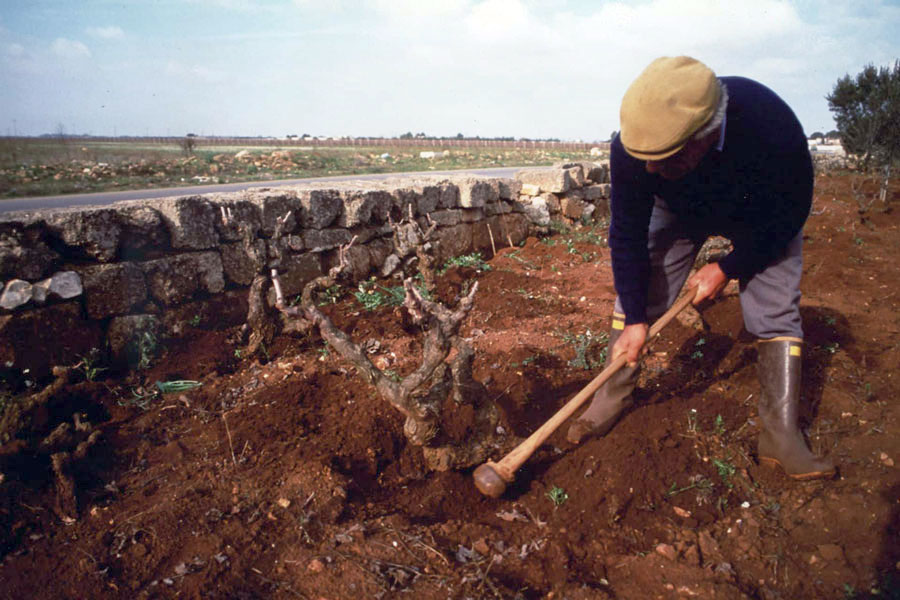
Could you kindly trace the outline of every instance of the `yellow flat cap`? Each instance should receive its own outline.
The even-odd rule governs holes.
[[[702,63],[689,56],[662,57],[655,60],[631,83],[623,98],[620,111],[620,139],[625,149],[631,156],[643,160],[661,160],[678,152],[693,134],[711,119],[719,104],[721,91],[714,72]]]

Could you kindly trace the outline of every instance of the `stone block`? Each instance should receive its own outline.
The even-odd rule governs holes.
[[[408,207],[413,206],[414,215],[424,215],[429,214],[437,210],[441,204],[441,199],[442,187],[435,185],[423,185],[411,187],[399,188],[393,191],[393,217],[399,219],[409,215]]]
[[[142,271],[134,262],[120,263],[87,267],[80,270],[84,291],[88,316],[94,319],[102,319],[110,316],[126,314],[147,300],[147,285]]]
[[[343,200],[339,191],[335,190],[307,190],[299,194],[302,209],[300,217],[300,224],[302,228],[324,229],[333,225],[343,210]]]
[[[224,291],[223,263],[218,252],[203,252],[201,253],[188,253],[146,262],[140,265],[145,275],[150,295],[156,300],[166,306],[181,304],[191,299],[196,292],[217,293]]]
[[[443,208],[450,209],[460,207],[460,190],[454,183],[445,181],[440,184],[440,195],[439,208]]]
[[[530,229],[530,221],[524,214],[514,213],[502,215],[497,218],[498,225],[498,229],[494,229],[492,224],[492,231],[495,237],[495,242],[498,248],[502,247],[508,247],[512,242],[512,245],[518,245],[528,237]]]
[[[31,283],[20,279],[13,279],[6,283],[0,295],[0,308],[7,310],[13,310],[30,302],[33,296],[33,287]]]
[[[537,196],[541,194],[541,189],[539,185],[530,183],[526,183],[521,185],[520,190],[520,194],[528,196]]]
[[[38,283],[33,286],[33,297],[36,303],[43,303],[52,298],[68,299],[74,298],[83,294],[83,288],[80,277],[75,271],[65,271],[56,273],[52,276]]]
[[[166,247],[170,245],[168,232],[161,215],[157,210],[147,206],[129,203],[125,206],[118,207],[119,217],[122,227],[120,246],[123,258],[128,259],[135,255],[136,251],[151,247]]]
[[[591,169],[586,169],[585,174],[587,180],[596,183],[610,183],[610,179],[609,162],[607,161],[602,163],[588,163],[591,165]]]
[[[560,201],[559,196],[554,194],[545,192],[539,196],[546,204],[551,214],[558,214],[560,211]]]
[[[260,229],[263,236],[268,237],[274,236],[279,226],[279,221],[289,215],[281,230],[282,234],[286,234],[296,232],[304,211],[302,199],[294,190],[280,188],[276,189],[262,188],[252,192],[247,199],[259,209],[259,215]]]
[[[44,276],[50,271],[60,258],[56,252],[50,249],[40,236],[40,228],[36,227],[22,229],[11,224],[0,225],[0,281],[17,278],[34,281]]]
[[[484,208],[462,208],[461,211],[461,221],[465,223],[472,223],[480,221],[484,219]]]
[[[103,333],[99,323],[83,318],[80,302],[68,302],[50,306],[26,310],[0,317],[0,362],[10,362],[18,369],[30,369],[33,378],[41,378],[49,374],[53,366],[74,364],[80,356],[87,354],[91,348],[103,348]]]
[[[564,193],[573,187],[571,175],[568,170],[560,168],[539,168],[519,171],[516,175],[516,179],[524,184],[529,184],[537,186],[544,192],[560,194]]]
[[[430,215],[431,219],[441,227],[450,227],[459,224],[462,220],[463,211],[460,209],[449,209],[447,210],[440,210],[435,212]]]
[[[439,228],[436,232],[437,247],[436,256],[438,264],[442,264],[449,258],[470,253],[472,250],[472,241],[473,237],[472,233],[473,225],[468,223],[460,223],[460,224],[448,227]]]
[[[605,219],[609,219],[611,215],[610,205],[608,199],[600,199],[593,202],[593,205],[596,209],[593,214],[593,218],[596,220]]]
[[[543,196],[533,198],[530,202],[524,204],[525,214],[532,223],[541,226],[546,226],[550,224],[550,209],[546,200]]]
[[[371,252],[364,246],[358,246],[354,245],[346,250],[345,257],[347,264],[346,268],[350,276],[353,281],[359,281],[365,279],[368,275],[372,268]]]
[[[186,197],[170,198],[148,201],[148,204],[158,210],[168,231],[172,247],[176,249],[192,249],[196,250],[214,248],[218,243],[217,223],[221,220],[219,209],[202,196],[190,196]]]
[[[160,332],[160,324],[158,319],[155,315],[145,314],[137,314],[111,318],[107,331],[107,341],[110,351],[110,358],[113,364],[120,366],[130,365],[135,366],[155,355],[158,350],[157,340]]]
[[[273,233],[280,210],[282,215],[291,210],[300,211],[299,201],[292,204],[275,200],[269,201],[268,197],[263,195],[253,201],[247,200],[235,200],[225,197],[219,197],[215,203],[219,211],[219,218],[216,223],[220,239],[227,242],[238,241],[243,241],[248,234],[253,239],[258,237],[262,228],[263,206],[267,210],[266,214],[270,219],[272,228],[269,236]],[[292,230],[296,228],[296,218],[292,223],[288,223],[286,227]]]
[[[464,208],[477,208],[482,207],[489,203],[496,203],[499,199],[499,189],[489,181],[471,177],[454,177],[451,181],[459,188],[459,205]]]
[[[565,169],[568,172],[570,181],[570,188],[581,188],[584,184],[585,178],[584,171],[581,165],[577,163],[569,166]]]
[[[223,244],[220,248],[223,271],[228,280],[240,285],[250,285],[255,275],[261,271],[266,262],[266,240],[259,239],[251,247],[249,252],[243,243]]]
[[[513,206],[510,202],[502,201],[497,203],[488,205],[484,207],[484,214],[488,217],[500,214],[505,214],[509,213],[513,211]]]
[[[332,229],[309,229],[302,232],[303,243],[305,248],[312,252],[319,252],[339,247],[340,246],[349,243],[352,238],[350,232],[342,228],[334,228]]]
[[[393,195],[384,190],[369,190],[367,191],[348,191],[344,193],[343,210],[337,221],[337,225],[343,227],[355,227],[360,225],[381,224],[386,222],[394,201]]]
[[[610,188],[609,184],[595,184],[591,185],[588,185],[582,188],[583,196],[584,200],[591,202],[600,199],[609,197]]]
[[[579,197],[570,193],[560,199],[560,211],[563,216],[567,218],[577,220],[582,218],[585,204],[583,200]]]
[[[80,209],[61,211],[52,211],[44,218],[48,233],[59,239],[67,246],[101,262],[110,262],[117,257],[122,230],[122,225],[116,210],[108,208],[100,209]]]
[[[304,253],[284,257],[278,269],[283,293],[286,298],[295,296],[301,293],[305,285],[310,281],[323,274],[321,257],[319,253]],[[270,305],[275,305],[275,295],[274,286],[270,286],[268,300]]]
[[[494,179],[491,184],[496,186],[499,198],[502,200],[512,200],[517,198],[523,186],[521,182],[514,179]]]

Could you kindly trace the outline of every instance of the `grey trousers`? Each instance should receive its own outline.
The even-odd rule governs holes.
[[[789,242],[784,254],[762,271],[748,279],[739,281],[741,307],[746,330],[758,338],[763,339],[785,336],[799,338],[803,337],[799,306],[801,294],[799,288],[802,272],[802,231]],[[650,276],[647,307],[648,320],[652,323],[673,304],[691,269],[701,245],[688,237],[675,214],[670,211],[664,200],[657,198],[652,211],[649,228]],[[622,305],[617,297],[614,311],[619,315],[623,314]]]

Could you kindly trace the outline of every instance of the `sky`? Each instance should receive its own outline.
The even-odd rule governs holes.
[[[618,106],[629,83],[657,56],[688,54],[702,61],[720,75],[740,75],[756,79],[776,91],[794,110],[808,134],[835,128],[825,98],[840,77],[857,73],[868,63],[887,66],[900,58],[900,0],[643,0],[639,1],[527,0],[1,0],[0,5],[0,135],[80,134],[103,135],[255,135],[396,136],[408,132],[439,136],[526,137],[602,142],[618,127]]]

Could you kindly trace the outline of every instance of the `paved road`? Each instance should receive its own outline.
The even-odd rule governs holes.
[[[0,199],[0,213],[16,211],[32,211],[46,209],[96,205],[106,205],[125,200],[134,200],[187,195],[233,192],[262,187],[273,187],[304,183],[351,181],[358,180],[381,180],[386,178],[444,175],[458,175],[464,173],[470,173],[490,177],[513,177],[516,172],[529,167],[502,167],[500,168],[470,169],[458,171],[430,171],[418,172],[352,175],[269,181],[259,181],[224,184],[122,191],[8,199]]]

